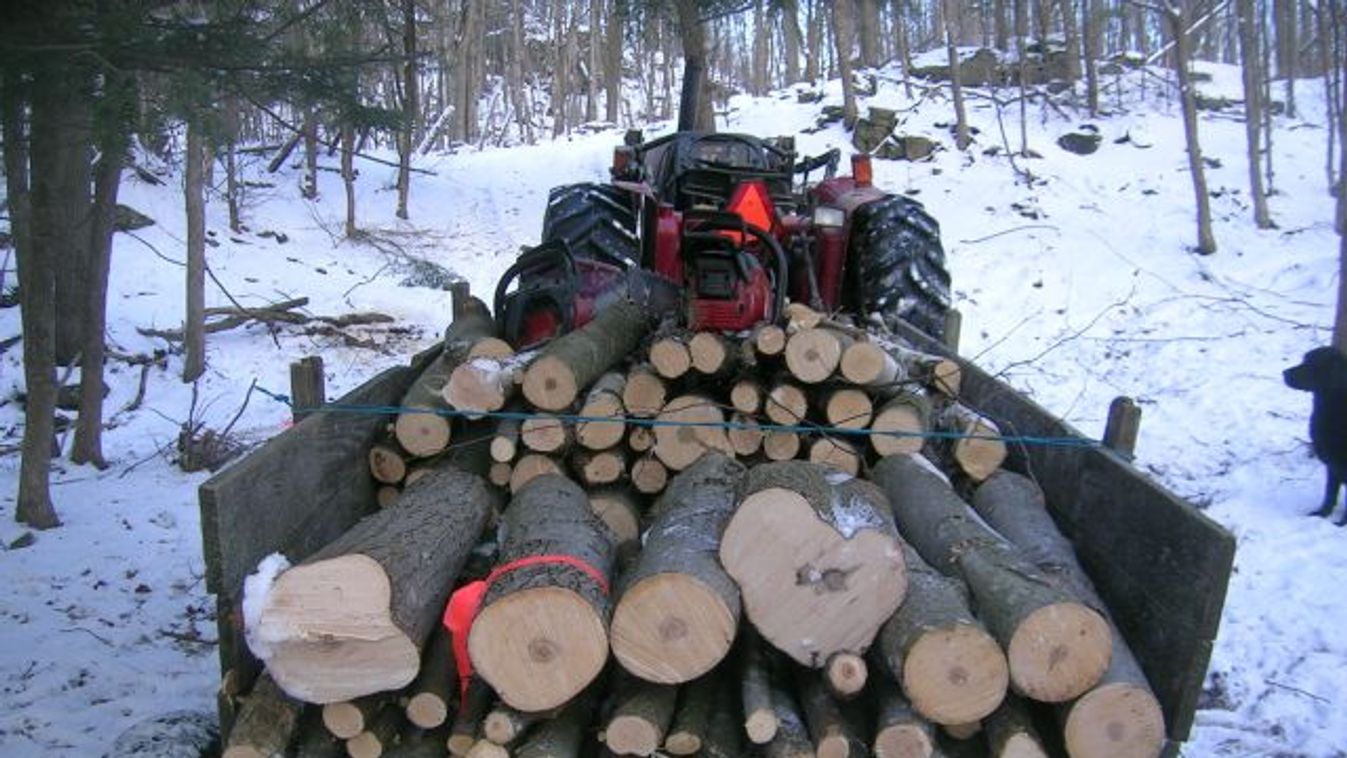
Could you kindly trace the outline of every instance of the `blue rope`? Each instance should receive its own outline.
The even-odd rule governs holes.
[[[1078,437],[1047,437],[1027,435],[997,435],[934,431],[914,432],[834,427],[814,424],[792,425],[745,423],[730,421],[681,421],[668,419],[602,416],[598,417],[575,414],[551,414],[517,411],[472,412],[445,408],[412,408],[393,405],[368,405],[331,403],[309,408],[296,408],[287,395],[270,391],[258,385],[256,390],[299,413],[340,413],[358,415],[373,415],[428,414],[451,418],[479,419],[488,418],[522,421],[535,418],[545,418],[571,423],[620,421],[628,425],[646,427],[702,427],[732,430],[750,430],[865,437],[876,435],[895,437],[913,437],[925,439],[973,439],[996,440],[1011,444],[1082,448],[1100,447],[1102,443],[1096,440]]]

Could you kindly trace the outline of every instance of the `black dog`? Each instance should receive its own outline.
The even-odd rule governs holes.
[[[1347,482],[1347,355],[1331,347],[1320,347],[1306,353],[1301,364],[1284,371],[1284,381],[1289,387],[1313,393],[1313,409],[1310,422],[1310,434],[1315,454],[1327,467],[1327,480],[1323,505],[1313,515],[1328,517],[1336,506],[1339,489]],[[1347,512],[1337,521],[1338,527],[1347,524]]]

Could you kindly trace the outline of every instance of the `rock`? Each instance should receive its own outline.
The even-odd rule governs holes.
[[[24,533],[10,542],[7,549],[12,550],[17,550],[26,548],[35,544],[35,536],[33,532],[29,531],[25,531]]]
[[[872,122],[879,125],[886,125],[891,129],[897,126],[897,115],[895,110],[873,106],[869,106],[867,118]]]
[[[1080,155],[1087,155],[1096,152],[1101,141],[1101,136],[1095,131],[1079,131],[1065,134],[1058,138],[1057,144],[1066,151]]]
[[[797,102],[801,104],[809,104],[821,102],[824,97],[823,93],[816,91],[808,90],[804,90],[797,93]]]
[[[821,115],[818,121],[819,126],[841,122],[845,116],[843,106],[824,106],[821,111]]]
[[[871,153],[882,144],[888,138],[892,131],[893,125],[877,123],[867,118],[857,119],[852,138],[852,144],[859,151],[865,153]]]
[[[219,754],[220,740],[218,724],[215,716],[201,711],[184,710],[171,712],[136,723],[124,731],[115,741],[103,758],[200,758]]]
[[[156,224],[153,219],[128,206],[118,203],[115,208],[114,229],[123,232],[136,230]]]
[[[62,385],[58,390],[57,395],[56,407],[68,411],[76,411],[79,409],[81,394],[81,385],[77,383]],[[110,391],[108,385],[104,382],[102,385],[102,395],[106,398]]]

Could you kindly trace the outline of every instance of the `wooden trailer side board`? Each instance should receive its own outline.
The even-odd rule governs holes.
[[[1008,466],[1032,476],[1041,485],[1058,525],[1074,543],[1080,559],[1144,669],[1164,711],[1169,739],[1180,742],[1188,738],[1218,628],[1234,557],[1235,541],[1229,531],[1131,466],[1114,453],[1098,448],[1012,444]],[[995,419],[1010,436],[1079,437],[1083,435],[1019,393],[962,359],[964,401]],[[942,346],[912,329],[902,335],[928,351],[948,355]]]

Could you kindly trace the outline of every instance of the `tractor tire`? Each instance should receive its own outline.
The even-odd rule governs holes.
[[[946,314],[950,307],[950,277],[945,264],[945,254],[941,244],[938,222],[927,213],[919,202],[903,196],[894,195],[859,208],[854,214],[850,239],[849,268],[853,273],[851,292],[856,293],[856,301],[851,304],[864,316],[877,316],[892,328],[895,319],[901,319],[939,341],[943,339]]]
[[[576,258],[587,258],[627,268],[640,266],[641,255],[636,216],[629,193],[610,185],[583,183],[556,187],[551,190],[543,224],[542,243],[563,240]]]

